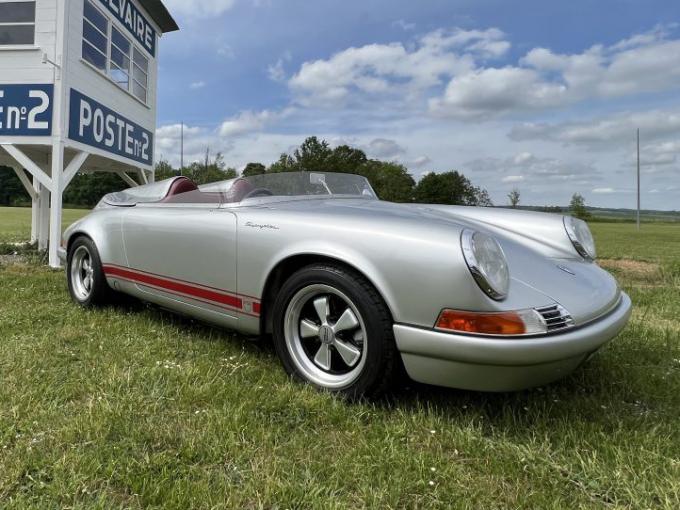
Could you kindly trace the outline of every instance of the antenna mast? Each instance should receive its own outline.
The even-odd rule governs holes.
[[[637,127],[637,230],[641,229],[640,228],[640,131]]]

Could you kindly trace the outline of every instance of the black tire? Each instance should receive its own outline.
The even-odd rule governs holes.
[[[66,271],[69,292],[74,302],[84,307],[100,307],[114,303],[114,291],[109,287],[104,274],[99,253],[93,241],[85,236],[79,236],[71,245],[68,252]],[[89,258],[91,270],[91,284],[88,289],[83,287],[83,275],[88,270],[75,268],[73,264],[79,264],[83,255]],[[78,277],[82,280],[77,281]]]
[[[364,397],[377,397],[390,389],[397,380],[400,362],[393,334],[391,315],[383,299],[372,285],[359,273],[343,266],[323,263],[311,265],[298,270],[285,281],[276,298],[273,308],[273,336],[275,348],[287,373],[296,379],[353,399]],[[317,364],[309,352],[304,360],[300,347],[303,343],[312,342],[310,350],[312,355],[318,344],[320,349],[328,339],[322,340],[323,334],[303,339],[300,320],[302,313],[297,314],[297,297],[309,290],[310,296],[307,301],[316,309],[316,301],[312,293],[321,286],[329,288],[349,299],[348,308],[358,312],[360,345],[361,355],[355,368],[345,367],[355,373],[352,381],[323,384],[307,374],[315,369],[333,376],[332,370],[318,366],[306,369],[306,363]],[[327,349],[332,352],[327,359],[330,367],[334,364],[347,365],[336,344],[327,344]],[[298,343],[292,340],[294,328],[298,328]],[[329,293],[329,299],[346,300]],[[333,341],[340,338],[341,333],[333,334]],[[323,328],[322,322],[317,321],[317,328]],[[351,335],[345,343],[353,342]],[[310,311],[308,304],[302,304],[300,310],[307,306]],[[328,325],[332,322],[329,314]],[[335,326],[341,321],[337,320]]]

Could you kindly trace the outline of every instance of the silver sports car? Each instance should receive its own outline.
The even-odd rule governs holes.
[[[569,374],[622,329],[630,316],[631,302],[612,276],[595,264],[595,244],[586,223],[568,216],[491,208],[380,202],[365,177],[345,174],[304,172],[260,175],[198,186],[181,176],[105,196],[93,212],[66,229],[60,254],[67,267],[68,286],[74,301],[85,306],[103,305],[119,292],[247,334],[270,334],[286,372],[316,386],[350,396],[375,395],[387,389],[402,370],[418,382],[483,391],[508,391],[544,384]]]

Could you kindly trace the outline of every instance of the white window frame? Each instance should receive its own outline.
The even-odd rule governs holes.
[[[131,90],[134,96],[146,103],[148,100],[149,74],[149,67],[150,65],[148,57],[137,47],[133,46],[132,50],[131,67],[131,73],[130,77],[131,81]],[[146,60],[146,70],[136,63],[135,53],[137,53]],[[144,90],[144,99],[138,97],[134,91],[134,85],[135,83]],[[144,75],[146,84],[142,84],[135,76],[135,67]]]
[[[34,5],[34,16],[32,22],[0,22],[0,27],[11,26],[33,26],[33,43],[10,43],[4,44],[0,43],[0,48],[15,47],[35,47],[36,27],[37,5],[37,0],[0,0],[0,3],[21,3],[32,2]]]
[[[110,49],[110,29],[111,25],[110,21],[92,1],[88,0],[83,0],[83,6],[87,1],[106,19],[107,23],[106,33],[103,32],[95,25],[85,17],[85,13],[83,11],[83,28],[86,22],[87,23],[105,38],[105,51],[103,52],[93,44],[85,38],[84,28],[83,30],[82,39],[83,44],[86,44],[105,58],[105,69],[103,70],[97,67],[92,63],[86,60],[82,53],[82,45],[81,48],[81,58],[98,71],[100,72],[104,72],[108,70],[108,64]]]
[[[131,77],[132,55],[134,46],[131,40],[126,37],[119,28],[111,26],[110,31],[111,38],[108,42],[109,51],[108,72],[108,77],[122,89],[131,92]],[[126,57],[128,61],[127,69],[122,69],[120,65],[112,59],[113,49],[115,49]],[[113,29],[129,44],[129,51],[127,54],[113,41]],[[126,73],[127,77],[127,83],[125,87],[119,82],[114,79],[111,73],[113,69]]]
[[[106,54],[86,40],[84,30],[81,39],[83,44],[86,44],[105,57],[105,69],[101,69],[85,59],[81,49],[81,60],[87,65],[110,81],[123,91],[134,98],[149,109],[150,60],[141,47],[135,44],[135,42],[125,34],[124,30],[114,24],[110,16],[101,9],[96,4],[94,0],[83,0],[83,9],[87,2],[103,16],[107,22],[107,33],[105,34],[89,21],[85,18],[84,9],[83,12],[83,26],[87,22],[98,32],[106,38]],[[112,30],[114,29],[130,44],[130,52],[127,56],[129,61],[128,70],[122,69],[117,63],[113,62],[111,57],[112,47],[125,55],[125,53],[114,43]],[[128,82],[126,87],[114,80],[111,74],[112,68],[128,73]],[[136,64],[134,60],[135,50],[146,60],[147,66],[147,72],[140,66]],[[146,77],[147,82],[146,86],[134,78],[134,68],[137,67]],[[134,81],[145,91],[145,98],[138,97],[134,92]]]

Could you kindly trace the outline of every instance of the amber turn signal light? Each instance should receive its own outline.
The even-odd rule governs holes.
[[[455,331],[477,334],[502,335],[521,335],[529,333],[534,331],[527,331],[527,327],[523,315],[526,311],[518,312],[513,311],[507,312],[476,312],[445,309],[440,314],[435,326],[437,329]]]

